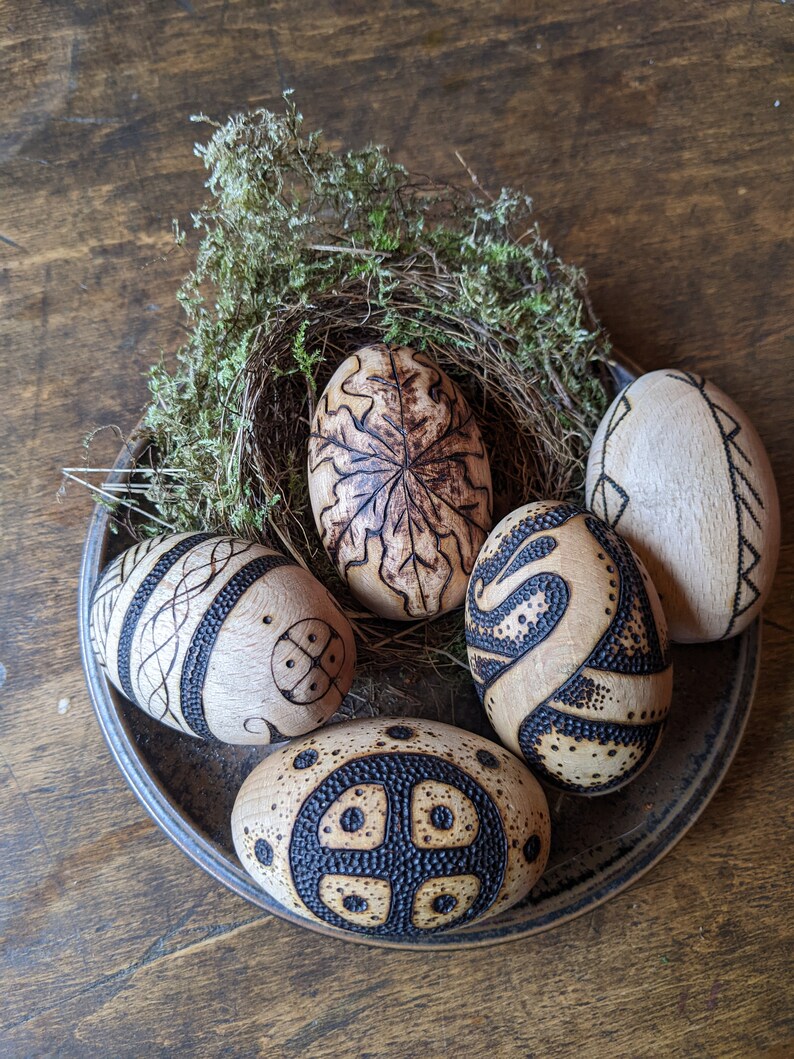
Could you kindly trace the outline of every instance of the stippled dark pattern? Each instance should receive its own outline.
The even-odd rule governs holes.
[[[151,550],[159,545],[163,539],[162,535],[136,543],[124,551],[105,567],[92,589],[90,605],[90,631],[91,643],[100,664],[103,668],[107,668],[108,646],[107,639],[114,610],[121,590],[130,572]]]
[[[182,714],[186,722],[195,734],[207,739],[213,737],[204,716],[203,697],[203,687],[212,649],[225,619],[247,589],[262,577],[274,569],[288,565],[295,565],[293,560],[278,554],[258,557],[245,565],[232,576],[207,609],[193,635],[185,657],[180,680],[180,703]]]
[[[530,576],[498,606],[490,610],[482,609],[478,602],[486,588],[496,580],[502,580],[531,563],[540,562],[558,546],[553,536],[540,536],[522,550],[521,544],[535,533],[556,528],[580,513],[580,509],[571,504],[561,504],[541,514],[520,519],[504,538],[493,555],[478,564],[475,575],[470,580],[467,593],[467,611],[466,640],[468,646],[498,656],[489,658],[472,657],[478,695],[482,701],[487,689],[512,665],[540,643],[550,634],[566,610],[570,596],[568,585],[558,574],[541,572]],[[543,597],[544,607],[534,621],[525,620],[522,633],[512,636],[500,633],[500,627],[519,605],[538,595]]]
[[[556,710],[547,701],[533,710],[520,725],[519,740],[522,752],[528,763],[545,782],[564,790],[590,794],[601,793],[625,784],[646,765],[648,756],[661,737],[664,729],[664,720],[648,724],[624,724],[576,717]],[[638,750],[634,764],[612,779],[599,784],[580,785],[569,779],[562,783],[546,765],[544,758],[538,752],[537,747],[543,734],[553,734],[561,740],[573,740],[576,744],[585,741],[602,745],[613,744]]]
[[[447,761],[429,754],[375,754],[350,761],[328,775],[306,799],[294,824],[289,850],[290,869],[297,893],[308,909],[322,920],[344,930],[392,938],[425,935],[442,928],[417,928],[413,919],[414,901],[419,887],[429,879],[472,874],[480,880],[480,890],[473,901],[451,925],[460,926],[485,912],[494,902],[502,885],[507,863],[507,840],[499,811],[486,791],[466,772]],[[437,781],[459,789],[474,806],[479,818],[479,829],[469,846],[421,849],[412,843],[412,794],[415,784],[428,780]],[[334,849],[321,845],[317,831],[324,814],[347,789],[363,783],[382,784],[388,803],[384,842],[370,850]],[[391,901],[386,921],[375,926],[363,921],[360,926],[331,910],[319,897],[320,879],[333,875],[385,879],[391,886]],[[434,910],[443,915],[446,906],[443,900]]]
[[[140,618],[149,600],[162,579],[175,563],[195,547],[212,536],[208,533],[201,533],[185,538],[162,556],[140,585],[128,607],[123,622],[118,644],[118,663],[119,679],[125,694],[135,702],[135,698],[130,677],[130,657],[133,638]]]
[[[629,546],[606,524],[593,516],[587,516],[585,524],[619,574],[619,594],[614,607],[615,612],[608,629],[582,664],[551,696],[528,714],[519,727],[519,745],[527,761],[545,781],[568,790],[580,790],[592,794],[622,785],[644,766],[648,756],[662,735],[665,720],[641,717],[642,724],[623,724],[573,716],[554,707],[576,706],[579,710],[597,702],[600,690],[597,681],[584,675],[584,670],[612,672],[641,676],[663,672],[670,664],[667,648],[660,640],[649,597],[642,576]],[[561,785],[538,751],[541,736],[552,733],[579,742],[585,740],[605,745],[609,743],[638,748],[637,763],[616,777],[601,784],[580,787],[569,781]]]

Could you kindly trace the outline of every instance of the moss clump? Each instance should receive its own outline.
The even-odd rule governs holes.
[[[370,340],[410,345],[425,350],[461,384],[476,412],[491,455],[498,514],[537,496],[576,498],[582,488],[585,452],[607,403],[605,364],[610,352],[609,340],[588,309],[583,273],[558,259],[532,222],[530,198],[509,188],[490,198],[474,180],[468,190],[413,177],[378,145],[338,154],[325,148],[317,132],[304,133],[302,119],[287,94],[283,115],[259,110],[216,124],[209,142],[195,148],[208,170],[209,201],[192,219],[200,236],[196,264],[178,294],[191,326],[173,374],[161,363],[149,373],[152,398],[143,429],[156,454],[150,497],[160,518],[177,530],[199,527],[262,539],[296,556],[326,583],[358,621],[365,662],[415,657],[418,644],[440,657],[450,647],[459,656],[460,615],[400,632],[362,614],[335,578],[314,532],[306,485],[306,440],[316,397],[340,360]]]

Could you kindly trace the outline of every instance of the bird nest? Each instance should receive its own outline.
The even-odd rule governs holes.
[[[179,294],[192,328],[175,366],[163,362],[150,372],[151,401],[142,430],[149,444],[145,494],[157,521],[139,521],[136,532],[200,529],[251,537],[290,554],[328,587],[348,615],[358,635],[360,676],[423,659],[436,665],[465,665],[462,613],[406,624],[381,620],[357,605],[325,554],[314,526],[307,486],[307,443],[316,400],[341,359],[374,341],[411,346],[426,353],[459,384],[477,418],[491,460],[496,518],[535,498],[581,499],[586,452],[607,403],[609,340],[589,309],[583,273],[559,260],[531,221],[531,200],[509,189],[488,196],[473,176],[467,190],[411,176],[378,146],[340,154],[326,149],[317,133],[303,133],[302,119],[287,96],[284,115],[258,110],[217,126],[208,144],[196,148],[209,171],[210,201],[193,219],[199,238],[195,266]]]

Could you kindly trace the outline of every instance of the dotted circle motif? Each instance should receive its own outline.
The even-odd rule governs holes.
[[[306,797],[293,827],[289,849],[290,868],[296,892],[308,909],[324,922],[348,931],[397,938],[409,935],[424,935],[452,925],[458,926],[484,913],[497,899],[507,866],[507,839],[500,813],[488,793],[466,772],[449,762],[430,754],[392,753],[361,757],[343,764],[329,775]],[[480,825],[475,838],[465,847],[418,848],[412,841],[412,794],[416,783],[431,780],[459,789],[475,807]],[[326,812],[345,791],[359,783],[381,784],[388,800],[384,842],[374,849],[358,850],[327,848],[320,843],[318,827]],[[319,897],[319,881],[326,875],[355,876],[386,880],[391,886],[391,902],[385,922],[375,925],[352,923],[327,907]],[[471,905],[450,923],[449,918],[439,927],[417,927],[412,918],[417,889],[428,880],[460,875],[474,875],[480,880],[480,890]]]
[[[414,731],[410,727],[402,725],[396,725],[388,728],[386,732],[391,738],[399,740],[408,740],[413,737]]]
[[[323,698],[335,684],[344,665],[346,653],[343,641],[337,632],[324,620],[317,618],[306,618],[294,623],[280,636],[275,646],[271,660],[271,670],[274,681],[280,693],[290,702],[302,705],[308,705]]]
[[[315,764],[318,758],[318,754],[316,750],[310,748],[300,752],[295,758],[293,762],[293,767],[300,770],[308,768]]]
[[[361,809],[354,806],[347,809],[343,812],[340,818],[340,826],[345,832],[352,833],[358,831],[364,826],[365,820],[365,816]]]
[[[537,858],[541,849],[541,839],[537,834],[533,834],[526,842],[523,849],[524,857],[528,863],[533,863]]]
[[[436,829],[443,830],[448,830],[452,828],[454,821],[454,816],[451,810],[446,806],[438,805],[433,807],[430,813],[431,822]]]
[[[259,839],[255,842],[254,849],[254,854],[256,858],[262,865],[266,867],[271,865],[273,860],[273,850],[271,844],[264,839]]]

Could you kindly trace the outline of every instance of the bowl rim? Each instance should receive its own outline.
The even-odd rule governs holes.
[[[454,952],[461,948],[480,947],[528,937],[564,923],[601,904],[625,890],[659,862],[695,824],[718,789],[737,752],[750,713],[760,670],[761,617],[739,635],[740,657],[736,665],[737,679],[729,697],[734,709],[721,751],[715,756],[712,769],[698,776],[698,783],[671,818],[658,831],[648,850],[615,879],[607,875],[594,890],[586,892],[570,905],[535,919],[529,927],[522,921],[503,924],[486,919],[468,927],[410,941],[389,940],[350,933],[318,922],[314,923],[276,902],[239,867],[235,866],[224,849],[189,823],[186,815],[147,762],[119,703],[120,697],[98,664],[90,644],[89,621],[92,590],[106,555],[112,517],[106,507],[95,504],[82,550],[78,590],[78,628],[81,658],[89,695],[105,740],[120,771],[141,805],[177,847],[215,880],[255,906],[299,926],[352,943],[410,950]],[[145,438],[123,447],[106,481],[123,485],[136,459],[146,448]],[[619,389],[636,376],[621,365],[611,365]]]

